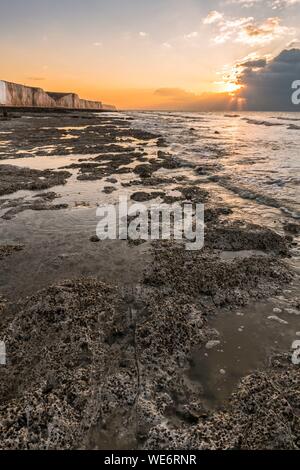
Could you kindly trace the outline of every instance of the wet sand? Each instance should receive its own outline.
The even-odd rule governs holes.
[[[102,114],[74,113],[59,115],[30,115],[0,122],[0,313],[0,339],[7,344],[7,365],[0,368],[0,449],[297,449],[300,440],[299,398],[300,370],[291,360],[291,345],[300,329],[299,271],[293,253],[298,241],[298,223],[278,230],[262,225],[249,213],[236,211],[224,196],[226,189],[202,178],[214,172],[215,168],[194,166],[175,158],[162,136],[132,127],[132,119],[124,114]],[[99,205],[117,202],[119,195],[127,195],[133,202],[205,202],[205,247],[200,251],[188,253],[182,243],[173,241],[136,243],[125,241],[96,241],[96,210]]]

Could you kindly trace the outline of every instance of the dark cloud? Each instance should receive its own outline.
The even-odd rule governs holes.
[[[283,50],[281,53],[269,62],[265,58],[245,61],[237,65],[238,70],[241,70],[238,79],[237,84],[242,85],[242,89],[234,94],[224,93],[205,93],[197,95],[178,88],[162,88],[155,91],[155,95],[160,97],[161,103],[155,109],[197,111],[211,111],[238,110],[242,109],[252,111],[300,111],[300,107],[293,104],[291,99],[293,91],[292,84],[295,80],[300,80],[300,49]]]
[[[265,64],[261,63],[258,70],[255,63],[242,64],[245,68],[241,73],[239,79],[239,84],[243,85],[243,89],[239,93],[239,97],[246,100],[245,105],[247,110],[284,111],[300,111],[293,104],[291,100],[292,91],[291,86],[294,80],[300,80],[300,49],[292,49],[283,51],[271,61]]]
[[[248,68],[262,68],[266,66],[267,64],[267,63],[266,59],[256,59],[258,60],[247,61],[239,64],[239,66],[245,67]]]

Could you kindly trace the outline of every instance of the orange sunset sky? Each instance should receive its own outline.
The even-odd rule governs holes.
[[[75,91],[83,98],[100,100],[106,103],[114,104],[121,109],[187,109],[197,102],[213,103],[223,97],[214,93],[227,93],[229,101],[244,84],[239,77],[249,65],[256,71],[259,60],[270,61],[284,49],[299,47],[300,0],[222,0],[218,1],[180,0],[62,0],[14,0],[6,1],[0,0],[1,11],[0,20],[0,79],[36,86],[53,91]]]

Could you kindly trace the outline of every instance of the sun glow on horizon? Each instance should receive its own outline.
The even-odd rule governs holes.
[[[226,93],[233,94],[238,91],[241,90],[242,86],[242,85],[239,84],[234,82],[226,81],[219,81],[221,82],[216,82],[214,83],[220,87],[220,90],[218,90],[222,93]]]

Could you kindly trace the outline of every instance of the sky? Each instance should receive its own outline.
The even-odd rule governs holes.
[[[98,100],[115,105],[122,109],[221,109],[246,107],[254,109],[264,106],[262,98],[269,92],[265,105],[285,108],[290,86],[288,81],[300,79],[300,0],[78,0],[0,0],[0,79],[39,87],[53,91],[75,91],[84,98]],[[272,80],[276,81],[278,100],[272,101]]]

